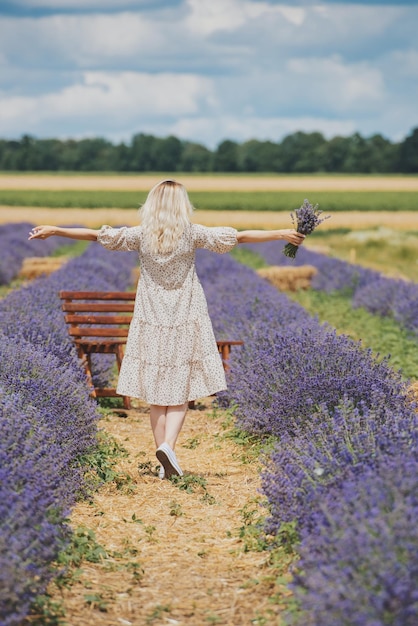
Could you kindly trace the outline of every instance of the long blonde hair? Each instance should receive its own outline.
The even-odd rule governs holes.
[[[193,211],[193,207],[189,199],[187,191],[183,185],[173,180],[163,180],[154,186],[149,193],[145,202],[140,209],[139,213],[146,243],[147,250],[152,253],[168,254],[174,250],[179,239],[189,223]]]

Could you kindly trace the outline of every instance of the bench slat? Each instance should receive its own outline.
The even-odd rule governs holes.
[[[73,337],[127,337],[129,329],[127,328],[97,328],[89,327],[83,328],[70,326],[68,329],[69,335]]]
[[[62,305],[62,310],[65,312],[128,312],[132,313],[134,310],[134,303],[112,303],[114,302],[104,303],[93,302],[91,303],[81,303],[64,302]]]
[[[85,324],[115,325],[122,324],[130,324],[132,319],[132,315],[66,315],[65,318],[66,323],[82,325]]]
[[[99,300],[103,301],[112,300],[135,300],[136,294],[135,292],[105,292],[83,291],[63,291],[65,290],[59,292],[60,297],[61,299],[76,300],[78,299],[83,300]]]

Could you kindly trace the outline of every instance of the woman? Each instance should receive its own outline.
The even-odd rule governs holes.
[[[267,231],[255,230],[238,232],[230,227],[210,228],[190,222],[193,209],[184,186],[173,180],[164,180],[153,187],[140,211],[140,226],[115,228],[106,225],[97,230],[85,228],[65,228],[43,225],[34,227],[28,239],[43,239],[55,235],[76,239],[97,241],[110,250],[129,250],[138,252],[141,268],[141,278],[138,285],[134,311],[117,388],[119,394],[142,399],[150,404],[150,421],[157,449],[156,455],[162,466],[160,477],[183,474],[174,452],[175,445],[184,421],[189,401],[212,395],[226,388],[225,375],[207,309],[206,300],[195,269],[195,248],[204,248],[217,253],[227,253],[238,243],[261,242],[281,239],[299,246],[305,237],[292,229]]]

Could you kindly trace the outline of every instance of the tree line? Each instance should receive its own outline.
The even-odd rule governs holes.
[[[199,143],[181,140],[174,136],[162,138],[143,133],[135,134],[129,143],[113,143],[103,138],[88,138],[79,140],[39,139],[26,134],[19,140],[0,140],[0,171],[107,171],[130,172],[165,171],[198,172],[256,172],[299,173],[322,172],[361,173],[418,173],[418,126],[402,142],[392,142],[380,134],[364,138],[359,132],[347,137],[336,136],[328,140],[319,132],[296,132],[287,136],[280,142],[251,140],[240,143],[227,139],[211,150]]]

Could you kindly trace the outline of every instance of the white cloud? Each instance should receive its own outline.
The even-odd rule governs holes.
[[[15,0],[15,5],[31,9],[39,8],[46,9],[80,9],[84,10],[89,9],[97,9],[101,10],[110,9],[117,9],[121,7],[121,3],[125,7],[140,7],[145,5],[149,5],[149,0],[123,0],[122,3],[118,0]]]
[[[306,10],[301,7],[296,7],[289,5],[278,5],[277,9],[289,22],[297,26],[299,26],[303,24],[305,20],[306,16]]]
[[[406,134],[418,120],[413,104],[417,100],[418,50],[413,25],[418,9],[401,6],[376,7],[339,3],[273,4],[267,1],[238,0],[124,0],[20,0],[26,7],[79,8],[83,11],[22,18],[0,17],[0,64],[2,71],[0,86],[0,135],[9,136],[32,132],[38,136],[95,133],[105,136],[129,135],[139,130],[156,133],[169,132],[214,145],[227,135],[241,139],[254,137],[279,139],[282,135],[295,130],[333,129],[337,132],[348,133],[356,129]],[[104,10],[122,6],[124,11],[107,14]],[[98,7],[97,13],[84,13],[86,7]],[[133,10],[146,4],[147,10]]]
[[[214,102],[211,83],[208,79],[197,76],[168,74],[150,75],[130,72],[120,73],[86,72],[83,83],[72,85],[54,93],[49,93],[39,97],[3,97],[0,101],[1,114],[0,121],[0,132],[7,132],[11,128],[17,128],[25,118],[26,128],[31,127],[33,132],[42,125],[47,126],[48,122],[61,121],[63,125],[79,120],[90,125],[94,123],[110,124],[112,130],[127,123],[135,123],[160,117],[170,118],[194,114],[199,110],[202,101]]]
[[[260,18],[268,20],[272,17],[284,17],[286,22],[299,25],[305,20],[305,10],[301,7],[294,7],[286,4],[275,6],[267,2],[259,2],[255,3],[248,0],[186,0],[190,11],[186,21],[187,25],[190,30],[207,36],[220,31],[236,31],[241,27],[249,23],[254,19]]]
[[[380,71],[365,62],[350,64],[346,64],[338,56],[330,58],[291,59],[287,65],[290,81],[300,89],[309,99],[311,105],[327,107],[335,112],[352,112],[359,109],[368,110],[377,106],[384,100],[385,94],[384,82]]]
[[[410,49],[402,51],[397,49],[391,56],[390,54],[387,62],[394,75],[398,74],[402,76],[414,78],[418,78],[418,50]]]
[[[123,13],[115,16],[109,15],[55,15],[37,19],[29,18],[18,19],[8,18],[0,21],[0,30],[3,50],[9,51],[9,57],[21,63],[43,65],[71,64],[82,68],[104,64],[131,57],[137,54],[154,51],[164,44],[160,34],[149,26],[147,19],[139,15]]]

